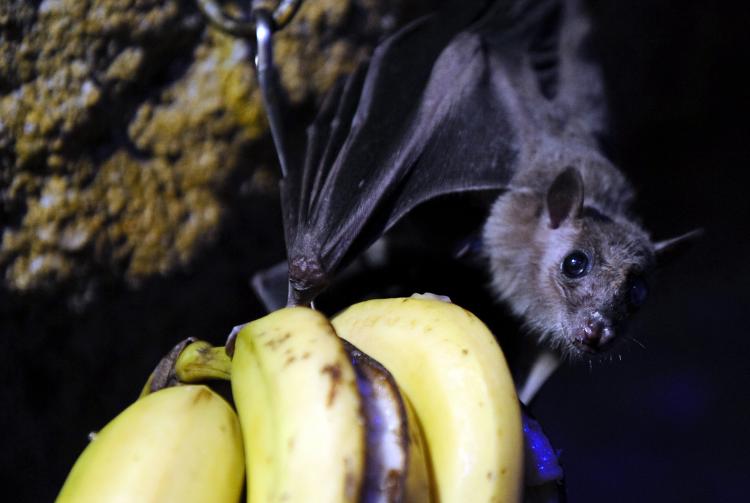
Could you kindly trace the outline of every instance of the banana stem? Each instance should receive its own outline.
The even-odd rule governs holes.
[[[216,379],[229,380],[231,376],[231,360],[224,347],[214,347],[204,341],[196,341],[187,346],[180,354],[175,363],[175,374],[178,380],[183,383],[193,383],[200,382],[211,379]]]
[[[158,390],[177,385],[179,382],[175,374],[175,363],[185,348],[193,344],[196,340],[193,338],[187,338],[174,346],[160,361],[149,377],[146,384],[142,390],[139,399]]]

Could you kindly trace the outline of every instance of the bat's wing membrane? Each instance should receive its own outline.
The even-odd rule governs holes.
[[[357,72],[349,78],[339,95],[329,99],[308,132],[308,145],[302,170],[291,169],[281,184],[291,284],[296,292],[309,292],[303,296],[308,300],[314,296],[352,248],[366,225],[370,227],[376,211],[384,206],[399,190],[398,185],[409,169],[399,157],[411,159],[419,152],[404,149],[434,63],[454,34],[472,21],[481,9],[482,1],[447,4],[445,12],[424,17],[410,24],[382,43],[376,50],[368,67]]]
[[[282,188],[292,302],[307,303],[323,288],[334,272],[384,233],[414,207],[434,197],[448,193],[505,188],[538,139],[536,103],[574,96],[562,80],[573,67],[560,65],[552,43],[552,59],[545,70],[552,76],[543,77],[528,55],[534,29],[543,17],[554,16],[559,6],[555,0],[497,2],[487,11],[480,1],[448,4],[445,10],[413,22],[378,46],[369,64],[353,74],[325,103],[308,133],[308,145],[302,169],[291,169],[282,183]],[[554,80],[555,96],[546,96],[540,78]],[[481,11],[487,13],[476,22]]]

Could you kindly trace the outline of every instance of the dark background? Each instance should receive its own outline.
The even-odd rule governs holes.
[[[565,368],[543,389],[535,411],[557,447],[563,450],[571,501],[747,502],[746,462],[750,439],[747,429],[750,334],[746,320],[750,311],[750,224],[750,202],[747,178],[750,156],[747,127],[750,110],[750,91],[740,75],[748,60],[750,41],[744,20],[750,19],[747,4],[703,1],[620,1],[597,3],[598,35],[614,117],[614,132],[620,164],[639,189],[640,215],[655,237],[661,238],[699,225],[707,230],[704,237],[684,259],[663,271],[651,298],[632,329],[647,349],[632,346],[621,362]]]
[[[639,213],[655,238],[669,237],[698,226],[705,228],[705,237],[681,260],[662,271],[651,298],[631,329],[645,347],[627,345],[621,360],[566,366],[549,381],[533,409],[563,457],[570,502],[673,502],[746,500],[747,458],[750,436],[747,432],[750,335],[745,319],[750,311],[750,225],[750,199],[744,175],[750,165],[750,142],[747,137],[750,102],[747,79],[740,76],[750,60],[747,24],[750,8],[735,2],[644,0],[593,1],[597,47],[603,62],[613,113],[612,153],[639,191]],[[4,492],[15,501],[52,501],[91,430],[98,429],[134,399],[157,360],[178,340],[193,335],[220,344],[232,326],[264,314],[247,283],[253,271],[279,261],[283,250],[278,199],[272,196],[245,196],[238,192],[226,195],[232,210],[218,241],[184,274],[149,281],[135,292],[116,284],[104,285],[98,299],[83,313],[71,314],[61,299],[48,293],[20,298],[0,290],[0,368],[3,383],[0,394],[0,463]],[[467,279],[454,287],[460,300],[462,290],[483,288]]]

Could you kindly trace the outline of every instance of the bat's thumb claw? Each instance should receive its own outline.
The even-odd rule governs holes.
[[[452,303],[451,299],[448,296],[435,294],[428,292],[423,293],[413,293],[410,298],[416,298],[436,300],[449,303]]]

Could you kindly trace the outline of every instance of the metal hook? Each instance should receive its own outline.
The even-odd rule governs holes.
[[[242,13],[242,17],[237,17],[227,14],[217,2],[219,0],[196,0],[199,7],[206,17],[218,28],[227,33],[240,37],[251,38],[255,36],[257,19],[256,12],[269,12],[272,22],[271,27],[273,31],[279,30],[287,25],[295,15],[303,0],[280,0],[274,9],[275,0],[251,0],[250,5],[250,11]]]
[[[283,178],[287,174],[288,160],[286,147],[284,139],[284,129],[282,121],[285,98],[281,90],[273,59],[272,28],[272,18],[270,12],[259,10],[255,12],[256,22],[256,33],[257,51],[255,63],[263,101],[270,125],[272,136],[276,148]]]
[[[250,0],[250,12],[245,12],[243,18],[228,16],[217,3],[217,0],[197,0],[199,7],[212,23],[220,29],[233,35],[254,40],[256,49],[255,64],[263,102],[269,122],[272,136],[279,160],[282,176],[285,177],[288,171],[288,158],[284,135],[284,129],[282,121],[286,98],[280,86],[277,72],[273,60],[273,32],[286,26],[300,7],[303,0]]]

